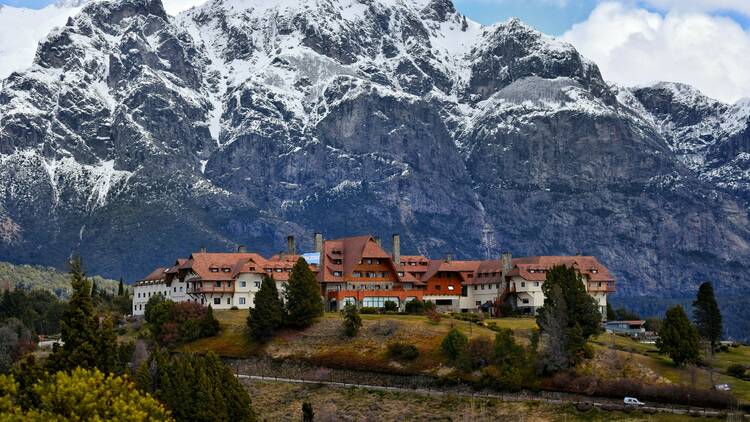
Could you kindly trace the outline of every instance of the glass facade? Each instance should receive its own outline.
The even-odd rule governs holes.
[[[393,302],[399,305],[399,297],[364,297],[362,303],[362,307],[371,307],[380,308],[384,307],[384,303],[388,301]]]

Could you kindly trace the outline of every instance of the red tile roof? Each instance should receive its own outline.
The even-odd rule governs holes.
[[[520,276],[525,279],[531,281],[542,281],[546,279],[546,271],[557,265],[563,265],[577,269],[583,275],[587,276],[590,281],[614,281],[614,277],[610,273],[608,269],[603,265],[593,256],[538,256],[534,257],[515,258],[512,260],[513,268],[508,274],[510,276]]]
[[[145,282],[149,282],[160,281],[164,279],[167,268],[162,267],[158,267],[142,279],[138,281],[138,285]]]
[[[185,269],[197,274],[203,281],[229,281],[234,279],[240,272],[263,272],[263,267],[266,261],[263,257],[256,253],[215,253],[202,252],[191,254],[190,258],[180,266],[180,269]],[[211,271],[211,269],[216,269],[219,271]],[[251,270],[252,266],[256,269]]]

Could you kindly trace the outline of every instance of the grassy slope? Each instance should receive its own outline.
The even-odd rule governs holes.
[[[633,366],[637,366],[653,372],[654,377],[649,381],[656,382],[668,382],[686,384],[692,384],[693,376],[689,368],[676,368],[668,356],[658,354],[656,346],[652,344],[642,344],[626,337],[609,334],[603,334],[592,341],[597,351],[597,360],[605,359],[612,360],[611,349],[614,348],[618,350],[618,356],[622,361],[632,362]],[[729,384],[734,394],[743,402],[750,403],[750,382],[737,379],[722,373],[731,363],[741,363],[750,366],[750,347],[742,346],[737,348],[730,348],[728,353],[719,353],[715,356],[714,365],[720,370],[714,373],[715,383],[725,383]],[[707,370],[695,369],[695,385],[702,388],[710,388],[710,376]]]
[[[284,331],[262,348],[249,340],[245,331],[247,311],[218,311],[214,313],[221,323],[222,331],[219,336],[199,340],[181,347],[179,351],[203,353],[210,350],[226,357],[243,358],[262,351],[275,358],[291,357],[334,367],[341,366],[354,369],[366,369],[400,373],[439,373],[441,368],[439,350],[441,340],[451,327],[456,327],[468,336],[481,336],[494,337],[494,331],[467,322],[445,318],[438,324],[431,323],[423,316],[362,315],[363,327],[359,335],[353,339],[342,336],[339,314],[328,313],[314,326],[300,332]],[[692,384],[692,375],[688,369],[675,367],[669,358],[657,354],[655,346],[639,343],[625,337],[603,334],[592,341],[597,356],[586,369],[604,377],[628,376],[650,383],[675,383]],[[412,363],[404,364],[391,361],[387,355],[387,343],[401,340],[417,346],[421,356]],[[535,324],[534,319],[506,318],[493,320],[498,326],[512,329],[518,338],[525,342]],[[738,362],[750,365],[750,347],[743,346],[717,355],[715,365],[722,370],[732,363]],[[750,382],[739,380],[720,373],[715,373],[716,383],[728,383],[736,396],[745,402],[750,402]],[[698,369],[696,373],[696,385],[705,388],[710,386],[708,372]]]
[[[323,386],[244,381],[260,420],[271,421],[298,421],[302,419],[301,410],[303,401],[313,404],[316,420],[407,420],[421,421],[480,420],[554,422],[597,421],[676,422],[685,420],[685,416],[666,414],[647,415],[640,413],[606,412],[595,410],[580,412],[569,406],[549,405],[530,402],[504,402],[496,400],[466,398],[454,396],[441,397],[399,392],[387,392],[354,388],[345,389]],[[709,419],[690,417],[691,421],[708,421]]]
[[[61,298],[67,298],[70,291],[70,279],[68,274],[51,267],[24,265],[16,265],[4,262],[0,262],[0,288],[5,287],[7,281],[12,287],[23,286],[27,289],[31,290],[38,289],[49,291]],[[94,276],[90,278],[95,281],[99,287],[105,287],[111,294],[117,291],[118,282],[113,280],[105,279],[99,276]]]

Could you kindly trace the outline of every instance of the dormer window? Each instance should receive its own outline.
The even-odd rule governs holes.
[[[353,277],[361,277],[361,273],[359,272],[354,272],[353,275]]]
[[[210,268],[210,272],[219,272],[219,269],[214,267],[212,268]]]
[[[279,273],[283,271],[282,270],[281,268],[275,268],[275,272]]]
[[[404,276],[404,272],[403,271],[399,271],[398,274],[398,276],[402,277]]]
[[[229,268],[222,268],[222,271],[226,273],[228,273],[232,270]]]
[[[338,277],[342,276],[342,272],[340,271],[334,271],[333,274],[334,276]]]
[[[596,274],[598,273],[598,269],[594,269],[596,268],[592,269],[591,268],[591,273]]]
[[[535,270],[533,269],[529,269],[529,271],[527,272],[531,273],[535,273]]]

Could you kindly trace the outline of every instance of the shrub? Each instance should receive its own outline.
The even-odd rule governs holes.
[[[360,314],[377,314],[379,313],[379,309],[374,307],[363,307],[361,308],[360,309]]]
[[[392,320],[381,320],[372,325],[372,330],[374,334],[385,337],[389,337],[397,332],[399,328],[399,322]]]
[[[233,311],[239,310],[240,309],[236,306],[233,306],[229,309]]]
[[[743,365],[739,364],[731,364],[727,369],[727,374],[729,375],[737,378],[744,379],[744,378],[746,374],[746,369]]]
[[[470,372],[489,365],[492,361],[494,353],[492,341],[485,337],[479,337],[470,340],[458,357],[458,365],[463,371]]]
[[[356,306],[352,304],[347,304],[342,312],[343,319],[343,326],[345,335],[349,337],[353,337],[357,335],[362,325],[362,321]]]
[[[468,340],[466,336],[457,329],[453,328],[448,333],[441,343],[441,350],[443,354],[450,363],[455,362],[467,346]]]
[[[415,360],[419,356],[419,352],[417,348],[413,345],[406,343],[398,342],[388,344],[388,353],[391,358],[402,361],[410,361]]]
[[[398,305],[396,302],[390,301],[386,301],[385,303],[384,301],[383,311],[386,312],[398,312]]]
[[[427,311],[427,315],[428,319],[431,323],[436,325],[440,323],[442,319],[442,315],[433,309]]]

